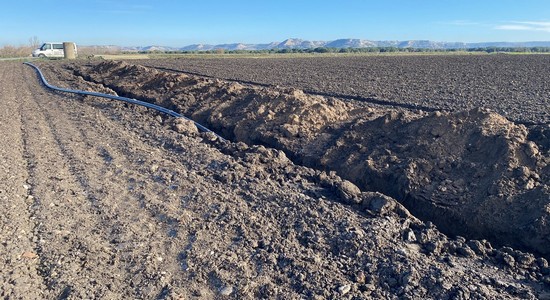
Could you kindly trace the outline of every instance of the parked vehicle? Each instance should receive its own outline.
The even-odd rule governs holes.
[[[47,43],[43,43],[41,47],[33,51],[32,54],[33,57],[64,57],[64,50],[63,43],[57,42],[45,42]],[[73,43],[75,55],[77,52],[76,43]]]

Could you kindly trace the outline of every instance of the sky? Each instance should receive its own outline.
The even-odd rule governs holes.
[[[10,45],[17,46],[28,45],[31,37],[37,37],[40,42],[51,41],[73,41],[80,45],[148,46],[153,45],[180,47],[192,44],[253,43],[280,42],[288,38],[329,41],[341,38],[353,38],[371,40],[425,40],[458,42],[535,41],[550,41],[550,0],[336,0],[327,1],[291,0],[242,0],[179,0],[53,0],[17,0],[5,1],[0,7],[0,46]]]

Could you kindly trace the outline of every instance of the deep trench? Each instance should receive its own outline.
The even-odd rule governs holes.
[[[319,161],[319,157],[313,158],[310,156],[299,153],[273,139],[265,138],[253,139],[248,141],[238,140],[233,132],[235,128],[233,123],[229,126],[224,126],[218,123],[212,125],[205,116],[203,119],[198,119],[193,120],[216,130],[218,134],[229,141],[236,142],[247,142],[248,144],[259,145],[283,151],[294,164],[307,167],[326,172],[335,171],[337,175],[356,184],[362,191],[379,192],[395,199],[402,204],[416,217],[425,222],[429,221],[436,225],[440,231],[451,237],[462,236],[468,239],[487,239],[495,246],[512,246],[519,250],[531,252],[539,255],[546,256],[544,254],[538,253],[533,249],[517,244],[511,245],[497,236],[483,236],[469,229],[466,219],[448,215],[442,207],[440,210],[435,209],[426,202],[407,192],[404,187],[397,184],[400,179],[399,174],[391,174],[388,176],[377,176],[377,174],[364,174],[365,176],[357,178],[352,176],[348,176],[347,171],[332,165],[324,165]],[[148,99],[129,90],[126,90],[113,84],[108,84],[101,82],[97,82],[88,75],[73,70],[74,75],[81,76],[87,81],[102,85],[114,91],[120,96],[132,98],[140,98],[145,101],[155,103],[158,99]],[[185,115],[185,112],[180,110],[176,107],[170,107],[168,108]],[[543,132],[542,137],[543,140],[547,133]]]

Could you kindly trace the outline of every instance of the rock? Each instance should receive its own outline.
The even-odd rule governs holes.
[[[334,180],[330,175],[323,171],[318,175],[318,182],[323,186],[329,188],[327,187],[332,187],[335,185],[335,181]]]
[[[545,258],[539,257],[541,258],[537,258],[537,263],[540,268],[547,268],[549,266],[548,262]]]
[[[540,152],[538,146],[532,141],[528,141],[526,144],[527,149],[527,153],[530,157],[534,157],[538,155]]]
[[[473,250],[477,255],[483,256],[486,254],[486,250],[485,247],[480,241],[476,240],[472,240],[468,242],[468,245],[472,251]]]
[[[277,162],[282,163],[290,163],[290,161],[286,155],[284,151],[278,149],[276,159],[277,157]]]
[[[338,287],[338,292],[342,294],[343,295],[347,294],[351,289],[351,285],[350,284],[346,284]]]
[[[510,267],[514,267],[515,265],[515,259],[510,255],[506,253],[502,254],[502,259],[504,263]]]
[[[237,142],[235,145],[236,149],[239,151],[245,151],[249,149],[249,147],[246,143],[242,142]]]
[[[458,254],[464,257],[475,257],[476,255],[476,253],[469,247],[465,245],[461,247],[458,247],[456,250],[457,254]]]
[[[404,287],[411,286],[418,286],[418,281],[419,277],[418,273],[415,269],[411,269],[411,270],[402,274],[399,279],[399,284]]]
[[[425,244],[429,242],[430,241],[430,237],[428,232],[422,231],[424,232],[420,232],[417,237],[417,241],[422,244]]]
[[[522,166],[520,167],[518,167],[515,171],[515,175],[526,180],[530,177],[530,171],[528,167]]]
[[[526,267],[530,266],[534,261],[535,263],[535,258],[532,254],[526,253],[522,253],[517,256],[517,262],[521,265],[525,267]]]
[[[383,215],[389,213],[394,210],[396,206],[396,202],[392,198],[380,193],[364,193],[369,196],[363,198],[362,202],[362,206],[371,211],[377,214]]]
[[[429,242],[424,245],[424,249],[429,253],[431,253],[436,254],[440,252],[442,247],[442,243],[440,241],[436,241],[434,242]]]
[[[38,255],[35,253],[30,251],[26,251],[21,254],[22,259],[23,258],[30,259],[38,258]]]
[[[198,130],[193,121],[187,119],[181,118],[176,118],[173,122],[173,128],[176,132],[187,135],[194,135],[198,134]]]
[[[403,235],[404,240],[407,242],[416,242],[417,239],[415,234],[413,230],[410,229],[406,229]]]
[[[353,204],[357,204],[361,203],[361,198],[358,196],[361,194],[361,190],[354,184],[347,180],[343,180],[343,181],[339,183],[337,188],[339,196],[343,198],[346,203]]]
[[[232,294],[234,290],[232,286],[226,286],[224,287],[219,291],[220,295],[224,296],[228,296]]]
[[[368,291],[372,291],[376,290],[376,285],[372,284],[368,284],[364,285],[364,288]]]
[[[206,140],[212,142],[216,141],[218,138],[218,136],[214,133],[210,131],[209,132],[205,132],[200,135]]]
[[[361,283],[359,284],[365,283],[366,279],[365,273],[361,271],[359,271],[355,276],[355,282],[357,283]]]
[[[514,255],[515,253],[514,249],[513,249],[510,247],[502,247],[498,250],[502,253],[505,253],[510,255]]]

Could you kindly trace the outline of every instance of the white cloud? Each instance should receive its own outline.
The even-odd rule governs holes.
[[[529,26],[523,25],[498,25],[500,26],[496,26],[495,29],[502,30],[531,30],[533,29]]]
[[[499,25],[494,27],[494,29],[501,30],[505,30],[528,31],[538,31],[549,32],[550,34],[550,22],[528,21],[525,21],[521,22],[510,22],[509,24]]]

